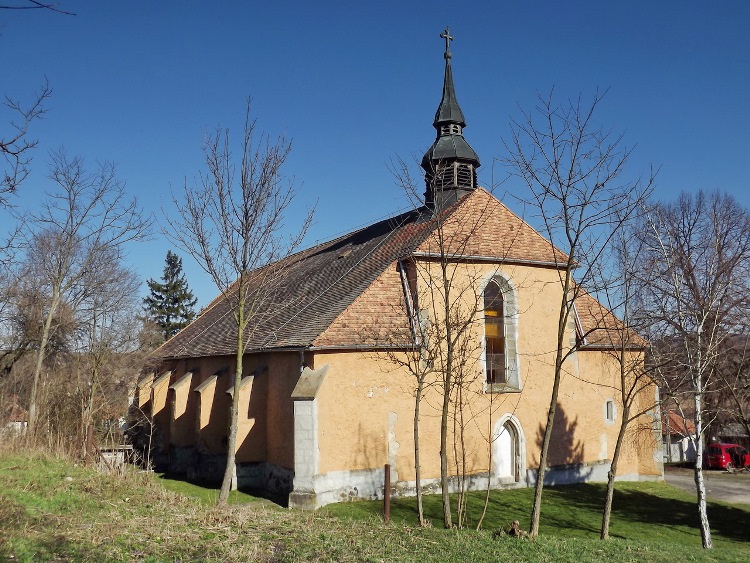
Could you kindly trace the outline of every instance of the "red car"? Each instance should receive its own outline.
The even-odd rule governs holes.
[[[740,445],[729,443],[717,443],[708,445],[706,453],[706,466],[710,469],[724,469],[729,470],[736,468],[750,467],[750,455],[746,449]]]

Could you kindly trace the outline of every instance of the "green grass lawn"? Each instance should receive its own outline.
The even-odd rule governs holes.
[[[664,483],[617,483],[610,529],[611,537],[630,541],[656,542],[660,541],[701,547],[700,537],[697,531],[698,521],[696,505],[690,495]],[[605,491],[605,484],[586,484],[547,488],[544,492],[540,533],[570,538],[595,538],[600,533],[602,508]],[[716,545],[750,550],[750,510],[750,506],[737,506],[721,503],[709,503],[709,515]],[[527,530],[532,503],[532,490],[527,488],[492,492],[483,526],[490,529],[507,528],[513,520],[518,520]],[[364,502],[332,505],[324,510],[338,517],[366,519],[382,512],[382,503]],[[391,506],[391,517],[394,522],[412,526],[417,524],[415,499],[393,499]],[[468,528],[475,528],[482,511],[485,493],[470,493],[467,506]],[[442,504],[438,494],[425,497],[425,516],[436,525],[442,524]]]
[[[186,481],[176,476],[165,474],[156,474],[161,485],[165,488],[178,494],[197,499],[205,505],[212,505],[217,503],[220,486],[200,486]],[[241,491],[230,491],[228,502],[230,504],[243,504],[260,500],[258,497]]]
[[[526,527],[533,491],[529,489],[493,492],[483,531],[440,529],[440,497],[426,497],[426,508],[434,528],[415,527],[414,499],[396,499],[392,506],[392,522],[386,526],[380,517],[382,503],[364,502],[333,505],[314,513],[288,510],[240,493],[233,494],[231,507],[218,508],[213,505],[216,491],[147,473],[129,472],[123,475],[108,475],[46,455],[0,455],[0,560],[149,561],[203,560],[224,561],[577,561],[750,561],[750,506],[709,505],[716,548],[709,552],[701,550],[693,502],[688,495],[664,484],[618,484],[612,524],[613,540],[601,543],[598,536],[603,487],[597,484],[563,487],[545,490],[540,538],[534,541],[495,536],[493,532],[517,518]],[[475,526],[484,495],[478,494],[469,498],[470,525]]]

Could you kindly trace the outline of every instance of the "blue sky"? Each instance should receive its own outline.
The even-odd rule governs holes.
[[[467,120],[465,136],[482,160],[479,182],[487,186],[506,174],[494,161],[503,157],[502,137],[507,137],[509,121],[533,105],[537,92],[548,93],[553,86],[559,99],[609,90],[597,119],[603,126],[625,134],[625,144],[636,145],[629,174],[641,174],[651,163],[660,168],[656,196],[670,200],[680,191],[720,188],[750,208],[747,164],[750,154],[750,2],[644,1],[618,2],[584,1],[371,2],[121,1],[60,0],[60,7],[77,13],[74,17],[35,10],[0,10],[0,93],[29,100],[46,77],[54,90],[47,116],[32,130],[39,143],[31,174],[16,202],[21,209],[35,206],[47,188],[48,153],[61,147],[90,161],[114,161],[129,190],[156,219],[173,211],[170,193],[193,181],[202,164],[202,139],[219,125],[240,133],[246,97],[250,95],[260,128],[273,135],[284,133],[294,142],[286,173],[296,179],[300,191],[288,221],[293,225],[317,201],[315,222],[308,237],[310,244],[362,226],[409,206],[387,168],[393,157],[421,156],[435,138],[431,123],[441,95],[444,43],[438,36],[447,24],[456,38],[452,46],[457,95]],[[131,247],[129,259],[142,279],[160,277],[169,243],[158,232],[153,241]],[[186,255],[182,256],[189,283],[204,306],[217,291]],[[513,209],[515,202],[503,194],[508,184],[495,193]],[[0,113],[0,127],[7,126],[6,114]],[[0,4],[23,4],[22,0],[3,0]]]

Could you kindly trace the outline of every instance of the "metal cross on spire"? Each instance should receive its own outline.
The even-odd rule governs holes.
[[[445,39],[446,45],[446,49],[444,55],[444,57],[446,60],[452,57],[450,50],[450,41],[454,40],[454,37],[450,35],[450,31],[448,27],[446,27],[443,33],[440,34],[440,37]]]

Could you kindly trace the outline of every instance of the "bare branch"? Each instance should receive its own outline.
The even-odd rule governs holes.
[[[20,101],[5,97],[5,106],[17,117],[9,122],[11,132],[7,136],[0,138],[0,151],[6,162],[6,167],[3,171],[0,180],[0,205],[7,205],[6,195],[14,193],[23,181],[27,178],[32,157],[31,152],[38,144],[37,140],[28,138],[29,128],[34,121],[42,118],[46,112],[45,102],[52,94],[52,90],[46,80],[41,89],[35,94],[33,102],[27,106],[23,106]]]
[[[58,8],[61,3],[57,2],[50,3],[46,2],[42,2],[38,0],[27,0],[31,5],[16,6],[12,5],[0,5],[0,9],[11,10],[29,10],[42,9],[73,16],[78,14],[71,12]]]
[[[284,217],[296,194],[294,183],[282,175],[282,168],[291,150],[291,144],[282,135],[273,141],[266,135],[256,133],[256,122],[251,116],[251,105],[248,99],[238,162],[231,152],[229,130],[218,129],[204,143],[205,169],[199,173],[199,185],[194,189],[186,184],[182,201],[173,195],[177,218],[171,219],[172,213],[165,213],[169,228],[165,233],[179,247],[191,255],[210,276],[228,303],[235,321],[236,337],[235,373],[226,471],[218,503],[226,503],[232,480],[236,446],[239,388],[243,371],[242,363],[246,349],[255,336],[256,329],[270,313],[279,307],[292,305],[277,302],[276,295],[293,260],[287,259],[300,245],[312,220],[314,209],[310,210],[300,226],[291,236],[286,233]]]

